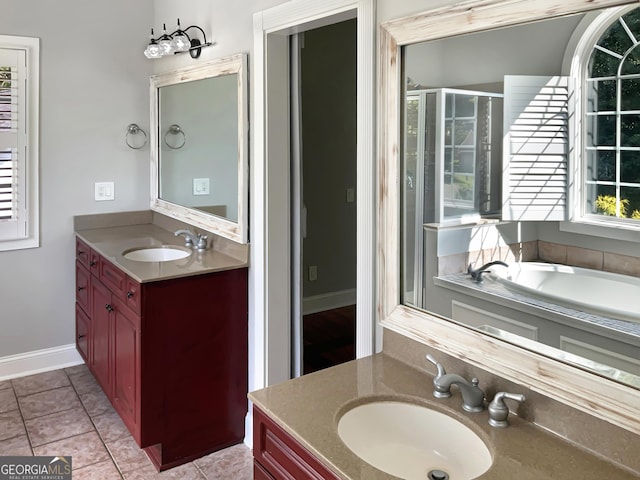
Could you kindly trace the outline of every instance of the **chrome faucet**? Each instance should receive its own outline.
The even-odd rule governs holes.
[[[515,394],[504,392],[498,392],[488,407],[489,417],[489,424],[494,427],[505,428],[509,425],[508,419],[509,409],[503,399],[510,399],[521,403],[525,401],[526,397],[522,394]]]
[[[208,237],[199,233],[194,233],[188,230],[180,229],[175,232],[175,236],[184,236],[185,240],[185,246],[190,248],[194,248],[200,252],[207,250],[208,245],[207,241]]]
[[[479,412],[484,410],[484,393],[478,386],[479,382],[477,378],[472,378],[470,382],[457,374],[447,374],[443,366],[431,355],[426,355],[427,360],[435,365],[437,369],[437,373],[433,381],[434,389],[433,393],[436,398],[446,398],[451,397],[450,387],[455,384],[459,389],[463,398],[463,410],[471,412]]]
[[[482,274],[488,271],[487,269],[492,266],[497,265],[508,267],[508,264],[502,261],[496,260],[498,261],[493,261],[486,264],[477,269],[473,269],[472,264],[469,264],[467,271],[467,273],[471,275],[472,279],[479,283],[482,281]]]

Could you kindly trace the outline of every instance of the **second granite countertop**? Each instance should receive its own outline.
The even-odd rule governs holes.
[[[359,404],[382,400],[404,401],[423,405],[444,412],[460,421],[475,432],[485,441],[493,456],[493,464],[489,470],[478,478],[484,480],[576,480],[599,480],[603,478],[614,478],[618,480],[630,480],[638,477],[561,439],[517,417],[510,416],[511,426],[505,429],[497,429],[488,425],[487,412],[469,413],[462,411],[459,393],[448,399],[437,400],[432,397],[432,378],[422,372],[384,354],[376,355],[353,361],[250,393],[249,399],[274,420],[335,473],[347,480],[388,480],[398,478],[383,472],[364,462],[347,448],[337,434],[337,423],[343,413]]]

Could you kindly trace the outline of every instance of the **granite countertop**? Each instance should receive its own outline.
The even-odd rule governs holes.
[[[337,423],[341,415],[353,406],[375,400],[398,400],[425,405],[453,416],[475,432],[485,441],[493,456],[493,466],[478,478],[484,480],[565,480],[638,479],[635,475],[560,438],[541,429],[533,424],[510,414],[510,426],[504,430],[488,426],[488,412],[469,413],[462,410],[460,393],[455,393],[450,399],[435,399],[432,394],[432,377],[385,354],[381,353],[287,381],[249,394],[250,400],[273,419],[340,477],[349,480],[386,480],[398,478],[381,471],[362,461],[343,444],[337,433]]]
[[[104,257],[127,273],[130,277],[140,283],[156,281],[239,268],[248,266],[248,256],[244,247],[239,249],[237,253],[217,250],[216,245],[204,252],[193,252],[190,256],[178,260],[159,262],[142,262],[125,259],[122,253],[133,248],[171,246],[184,247],[184,239],[152,223],[84,229],[75,230],[76,235]]]

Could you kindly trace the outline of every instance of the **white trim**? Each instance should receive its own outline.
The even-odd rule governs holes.
[[[357,9],[358,27],[358,75],[357,202],[358,207],[357,220],[358,250],[357,259],[357,357],[366,356],[381,347],[381,335],[377,335],[374,347],[375,309],[374,283],[375,261],[375,194],[376,190],[375,151],[375,64],[376,58],[375,31],[375,0],[328,0],[320,3],[315,0],[295,0],[255,14],[254,18],[253,93],[254,114],[252,127],[251,200],[251,265],[249,282],[250,341],[250,389],[257,389],[268,385],[276,377],[268,378],[272,373],[279,370],[288,375],[289,366],[277,364],[283,362],[277,346],[268,340],[289,331],[289,316],[279,317],[272,314],[278,302],[284,303],[284,297],[288,298],[288,286],[269,283],[269,264],[278,269],[287,268],[287,265],[272,263],[275,255],[285,246],[274,241],[273,225],[269,223],[269,212],[272,208],[268,181],[271,168],[267,161],[266,114],[267,34],[285,34],[335,22],[339,19],[353,18],[353,11]]]
[[[7,356],[0,358],[0,381],[31,375],[78,365],[84,363],[76,348],[75,343],[62,346],[44,349],[13,355]]]
[[[25,181],[27,192],[26,202],[27,206],[26,215],[26,237],[12,240],[0,241],[0,251],[5,251],[40,247],[39,192],[39,124],[40,117],[39,110],[40,102],[39,98],[40,86],[39,73],[40,59],[40,38],[0,35],[0,47],[22,49],[26,51],[27,88],[26,97],[28,105],[27,118],[27,156],[26,160],[27,172]]]
[[[342,291],[332,292],[303,298],[303,315],[315,313],[356,304],[356,289],[348,289]]]

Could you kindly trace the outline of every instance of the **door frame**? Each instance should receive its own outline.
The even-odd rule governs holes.
[[[250,390],[258,389],[290,378],[291,323],[289,193],[289,135],[275,122],[288,112],[288,100],[280,90],[289,80],[279,81],[278,75],[288,78],[288,35],[357,17],[357,88],[358,94],[357,117],[357,274],[356,355],[359,359],[381,349],[381,331],[375,316],[376,188],[375,135],[376,34],[375,0],[294,0],[254,14],[253,82],[252,163],[250,168],[252,192],[250,207],[251,244],[249,286],[249,309],[250,327],[249,340]],[[247,419],[248,432],[250,432],[250,412]]]

